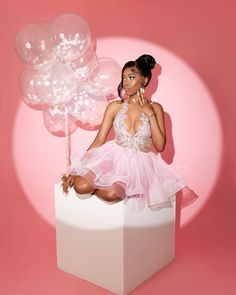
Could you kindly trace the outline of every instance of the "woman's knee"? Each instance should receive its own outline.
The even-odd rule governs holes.
[[[112,202],[117,201],[117,202],[121,200],[117,194],[113,191],[109,191],[98,189],[95,191],[95,195],[104,200],[108,202]]]
[[[79,194],[85,194],[92,193],[96,190],[95,189],[85,178],[79,176],[77,177],[76,178],[74,182],[74,190]]]

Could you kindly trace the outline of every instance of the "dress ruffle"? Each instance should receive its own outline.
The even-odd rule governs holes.
[[[112,139],[99,147],[88,150],[80,160],[78,156],[72,156],[72,166],[77,175],[85,177],[96,189],[112,190],[122,199],[123,199],[130,209],[134,211],[141,211],[146,205],[152,210],[157,211],[166,207],[172,207],[172,203],[175,199],[175,193],[187,185],[185,181],[173,171],[168,166],[161,158],[160,155],[151,151],[147,152],[126,148],[119,145]]]

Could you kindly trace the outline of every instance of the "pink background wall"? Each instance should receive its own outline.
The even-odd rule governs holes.
[[[236,259],[235,248],[236,244],[235,221],[235,180],[234,171],[236,159],[233,155],[236,147],[233,130],[236,106],[235,98],[236,86],[234,81],[236,61],[235,56],[236,43],[234,39],[236,22],[234,14],[235,6],[233,1],[216,2],[211,0],[199,1],[101,1],[42,1],[37,3],[29,0],[16,1],[6,1],[1,8],[1,44],[0,49],[1,65],[0,69],[1,79],[0,87],[1,165],[0,260],[0,293],[5,294],[79,294],[110,294],[103,289],[65,273],[56,268],[55,236],[55,228],[43,219],[37,213],[29,202],[19,180],[21,171],[17,171],[14,161],[12,148],[17,150],[18,146],[13,146],[13,129],[20,100],[20,94],[18,86],[18,76],[25,67],[16,56],[13,45],[16,32],[23,26],[29,23],[51,21],[58,15],[69,12],[73,12],[80,15],[87,20],[94,36],[98,38],[123,36],[142,39],[155,43],[166,48],[183,60],[197,73],[207,87],[217,109],[223,134],[222,164],[217,182],[205,205],[187,225],[177,231],[177,245],[175,261],[133,292],[133,294],[171,294],[178,289],[181,294],[199,294],[199,292],[221,294],[234,294],[236,289],[232,283],[236,273],[235,268]],[[45,186],[44,180],[47,170],[38,169],[35,179],[36,185]],[[35,155],[35,161],[31,163],[33,172],[45,154]],[[208,174],[214,173],[204,161],[197,166],[198,171],[209,169]],[[58,138],[48,135],[53,145],[58,142]],[[24,149],[25,142],[18,142],[20,149]],[[31,115],[39,116],[35,111],[28,109]],[[35,140],[40,143],[42,139],[35,134]],[[202,135],[197,133],[200,142]],[[209,132],[209,137],[215,136]],[[52,198],[48,202],[52,205]],[[49,214],[53,215],[51,208]],[[31,128],[35,128],[33,122]],[[63,160],[59,158],[54,161]]]

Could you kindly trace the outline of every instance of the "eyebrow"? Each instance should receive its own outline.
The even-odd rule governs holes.
[[[133,72],[139,74],[140,72],[134,67],[132,67],[131,70]]]
[[[131,76],[136,74],[134,73],[131,73],[127,74],[127,76]],[[125,77],[124,73],[122,76]]]
[[[127,76],[138,74],[139,74],[141,73],[134,68],[132,68],[130,69],[132,73],[129,73]],[[124,72],[122,76],[123,78],[124,76]]]

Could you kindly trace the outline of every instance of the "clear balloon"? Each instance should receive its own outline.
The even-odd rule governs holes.
[[[97,58],[91,45],[88,48],[81,57],[71,62],[70,64],[75,76],[79,82],[85,81],[89,76],[93,67],[97,62]]]
[[[106,100],[104,96],[98,96],[92,93],[88,92],[88,90],[83,86],[79,88],[78,88],[70,103],[68,104],[68,108],[71,115],[78,120],[79,120],[84,123],[87,122],[96,122],[97,125],[102,121],[103,115],[107,106],[108,102]]]
[[[35,82],[35,88],[37,96],[44,102],[50,105],[61,105],[65,104],[70,101],[75,91],[77,86],[77,82],[72,70],[67,64],[62,64],[58,63],[52,68],[46,71],[44,70],[40,70],[36,73]]]
[[[88,96],[92,97],[91,96],[95,97],[96,100],[104,100],[104,99],[106,100],[107,95],[105,95],[101,92],[95,87],[90,83],[88,83],[88,80],[85,81],[79,84],[79,88],[78,86],[77,90],[79,89],[80,92],[83,91],[89,94],[88,95]]]
[[[107,95],[106,96],[106,100],[109,102],[116,99],[117,97],[118,96],[112,93],[111,93]]]
[[[102,119],[100,118],[94,121],[88,122],[80,120],[76,121],[78,122],[78,127],[84,130],[90,131],[94,131],[99,129],[101,125],[102,121]]]
[[[121,68],[117,62],[110,58],[104,57],[102,58],[98,58],[98,62],[94,66],[91,73],[89,78],[89,82],[92,86],[96,88],[98,93],[106,95],[114,94],[113,95],[117,96],[117,87],[120,82],[121,76]]]
[[[53,47],[55,51],[60,58],[65,61],[69,61],[74,60],[82,56],[90,44],[91,40],[91,34],[90,29],[86,21],[81,17],[75,14],[63,14],[55,19],[52,24],[50,31],[50,40]]]
[[[35,110],[37,110],[41,111],[49,107],[48,106],[48,105],[45,104],[41,102],[34,102],[30,101],[27,97],[23,96],[22,97],[22,101],[29,107]]]
[[[21,29],[17,34],[15,40],[15,48],[18,55],[22,61],[30,65],[30,66],[34,66],[38,68],[45,66],[49,66],[55,63],[56,56],[54,52],[53,52],[51,44],[49,38],[49,32],[47,27],[43,25],[39,24],[29,24]]]
[[[117,97],[117,87],[120,81],[120,77],[121,69],[117,62],[110,58],[97,58],[95,53],[96,49],[96,39],[91,40],[91,36],[90,29],[86,21],[81,17],[75,14],[63,14],[55,19],[52,23],[30,24],[22,28],[17,34],[15,41],[15,48],[18,55],[23,61],[29,65],[21,75],[19,80],[20,88],[23,94],[23,101],[30,107],[36,110],[42,110],[45,125],[49,132],[57,136],[65,136],[66,118],[68,119],[70,135],[78,127],[88,130],[95,130],[99,128],[101,124],[105,110],[109,102]],[[67,118],[65,115],[65,107],[68,111]]]
[[[33,68],[28,67],[28,68],[25,69],[20,76],[20,82],[19,80],[20,88],[24,96],[28,98],[28,100],[33,101],[31,102],[36,103],[41,102],[41,100],[36,93],[35,88],[35,80],[37,72],[38,71]]]
[[[66,130],[65,109],[60,107],[56,107],[52,108],[49,108],[42,111],[45,126],[50,133],[56,136],[57,136],[61,137],[66,136]],[[68,114],[68,122],[69,132],[70,134],[74,132],[77,128],[78,127],[78,123],[77,121],[72,115]]]
[[[40,110],[44,109],[48,106],[42,102],[40,98],[37,95],[34,87],[35,83],[35,76],[37,72],[34,68],[29,67],[25,69],[25,70],[20,76],[19,84],[21,92],[22,92],[23,96],[22,98],[24,103],[28,106],[36,110]]]

